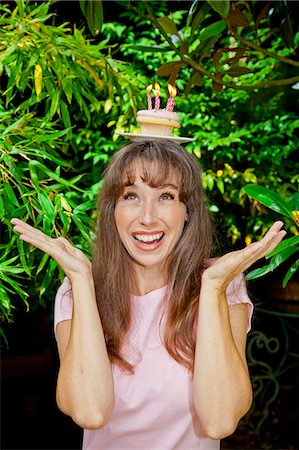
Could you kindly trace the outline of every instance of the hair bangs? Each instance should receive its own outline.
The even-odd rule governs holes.
[[[152,188],[162,188],[167,185],[171,184],[175,186],[180,190],[181,180],[180,174],[177,168],[169,166],[164,160],[153,159],[149,161],[149,160],[143,157],[139,157],[138,159],[131,163],[131,164],[124,173],[123,178],[124,186],[132,186],[135,182],[136,176],[140,177],[142,181]]]
[[[192,194],[195,188],[193,181],[194,175],[189,163],[189,159],[182,148],[178,145],[173,143],[169,144],[167,141],[158,143],[153,141],[147,141],[126,146],[116,159],[114,166],[111,190],[118,198],[121,195],[125,187],[133,185],[137,176],[140,176],[143,182],[154,188],[162,188],[167,185],[173,184],[178,188],[181,201],[185,202]],[[174,152],[174,147],[178,148]]]

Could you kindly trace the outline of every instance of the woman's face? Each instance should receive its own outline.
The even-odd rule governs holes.
[[[162,269],[165,267],[165,262],[177,243],[182,233],[187,216],[186,205],[179,200],[179,186],[175,179],[158,188],[151,187],[142,181],[142,175],[141,168],[137,166],[134,184],[125,187],[123,192],[117,201],[115,209],[115,219],[118,232],[121,240],[127,251],[135,262],[141,266]]]

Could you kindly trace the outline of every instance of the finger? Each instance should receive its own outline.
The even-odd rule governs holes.
[[[286,231],[281,229],[284,224],[280,221],[276,221],[273,225],[268,231],[265,235],[262,240],[257,243],[257,247],[259,255],[259,259],[260,258],[271,252],[278,244],[283,238],[286,234]]]
[[[273,251],[282,240],[285,236],[288,233],[284,230],[282,230],[277,233],[277,234],[272,240],[266,248],[263,256],[265,256]]]
[[[46,236],[43,232],[39,230],[25,222],[17,218],[15,218],[11,220],[11,222],[14,226],[14,231],[19,232],[34,232],[34,233]]]
[[[53,239],[46,235],[41,231],[33,227],[20,219],[15,218],[10,221],[14,226],[14,231],[20,234],[19,239],[24,241],[34,246],[47,253],[51,256],[53,256]]]

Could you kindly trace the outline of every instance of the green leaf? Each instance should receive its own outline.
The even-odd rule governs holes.
[[[226,28],[227,26],[227,24],[222,20],[211,24],[204,28],[203,28],[199,34],[199,39],[202,41],[221,34]]]
[[[80,220],[78,216],[74,215],[72,217],[73,221],[78,228],[82,235],[88,242],[90,241],[89,228],[83,224],[81,220]]]
[[[4,136],[14,130],[19,128],[24,121],[24,118],[22,117],[17,120],[18,121],[13,122],[10,126],[6,127],[4,131],[2,132],[2,136]]]
[[[19,14],[19,15],[22,19],[24,16],[24,0],[16,0],[16,2],[19,12],[18,10]]]
[[[195,17],[194,18],[192,22],[191,29],[191,37],[193,36],[195,32],[206,17],[207,13],[210,9],[209,5],[208,3],[204,3],[202,7]]]
[[[292,211],[294,210],[299,211],[299,195],[298,193],[294,193],[288,200],[287,202],[289,206]]]
[[[54,207],[53,203],[52,202],[48,196],[44,191],[40,191],[39,193],[38,191],[38,198],[42,211],[52,224],[54,223],[55,214]]]
[[[88,201],[79,205],[73,210],[73,214],[77,214],[81,212],[82,212],[95,208],[96,204],[96,202],[95,200],[92,200]]]
[[[285,249],[273,257],[272,258],[270,261],[270,267],[271,271],[273,271],[286,260],[295,253],[299,252],[298,251],[297,245],[296,247],[289,247]]]
[[[143,52],[151,52],[149,53],[158,52],[166,52],[173,51],[170,47],[162,46],[145,45],[141,45],[135,44],[137,45],[131,45],[125,46],[125,48],[134,49]]]
[[[30,162],[29,160],[28,166],[29,168],[31,181],[36,189],[38,190],[40,189],[39,185],[39,181],[38,176],[36,170],[36,161],[31,160]]]
[[[255,269],[250,272],[245,276],[245,280],[254,280],[255,278],[259,278],[265,275],[270,272],[271,272],[270,266],[268,263],[267,265],[259,268],[260,269]]]
[[[8,181],[4,183],[4,193],[7,199],[14,205],[18,207],[20,206],[18,201],[12,188]],[[6,206],[7,208],[7,205]]]
[[[61,111],[62,117],[64,124],[65,128],[70,130],[69,131],[70,135],[69,136],[70,138],[71,132],[71,127],[72,127],[69,113],[67,104],[63,101],[61,101],[60,104]]]
[[[0,220],[2,220],[3,219],[5,214],[4,211],[4,206],[2,198],[2,196],[0,193]]]
[[[250,271],[245,277],[246,280],[250,280],[258,278],[263,276],[270,272],[271,272],[271,270],[270,265],[267,265],[260,268]]]
[[[261,186],[253,185],[248,185],[242,188],[249,196],[260,202],[267,207],[283,215],[294,219],[292,213],[291,209],[289,207],[288,203],[280,196],[276,193],[268,189]]]
[[[52,118],[56,112],[59,104],[60,96],[60,91],[58,90],[56,90],[53,96],[51,101],[50,112],[50,118]]]
[[[47,266],[45,275],[42,281],[40,290],[39,297],[43,297],[42,296],[46,291],[51,281],[52,281],[55,270],[57,267],[57,263],[52,258],[49,262],[48,266]]]
[[[207,0],[207,3],[219,14],[223,17],[227,18],[230,10],[230,0]]]
[[[293,247],[299,244],[299,236],[293,236],[293,237],[286,239],[279,243],[275,249],[270,253],[266,255],[266,259],[269,259],[279,253],[283,250],[289,247]]]
[[[29,276],[31,275],[31,271],[27,263],[27,261],[25,257],[24,245],[24,241],[23,241],[19,239],[17,241],[17,245],[20,259],[22,266],[24,270],[27,274]]]
[[[287,284],[291,277],[295,274],[299,267],[299,258],[288,270],[283,280],[282,284],[283,288],[285,288]]]
[[[174,34],[178,36],[179,36],[177,27],[175,23],[168,17],[166,16],[162,16],[164,17],[159,17],[157,20],[160,25],[166,33]]]
[[[50,256],[48,255],[50,254],[45,253],[42,258],[38,267],[36,271],[36,275],[38,275],[44,267],[48,260]]]
[[[224,185],[224,182],[222,180],[218,180],[217,179],[216,184],[219,190],[223,195],[225,191]]]
[[[93,36],[97,35],[97,31],[100,31],[103,23],[103,10],[102,1],[100,0],[94,0],[90,1],[86,0],[80,0],[80,6],[83,13],[87,20],[88,25],[89,29]]]
[[[1,304],[5,309],[10,310],[11,308],[11,304],[10,299],[5,290],[2,286],[0,286],[1,298],[0,303],[1,301]]]

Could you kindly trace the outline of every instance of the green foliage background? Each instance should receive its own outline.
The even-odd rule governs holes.
[[[166,81],[174,79],[179,91],[175,107],[181,117],[180,136],[196,136],[196,141],[187,145],[186,149],[198,157],[204,169],[203,178],[219,233],[230,245],[239,247],[262,236],[275,217],[257,202],[249,198],[242,189],[248,183],[259,184],[272,189],[286,199],[295,192],[298,181],[298,162],[295,155],[298,148],[299,121],[292,106],[298,91],[272,86],[264,90],[218,88],[208,76],[201,77],[189,64],[179,65],[180,59],[176,49],[187,48],[185,42],[189,39],[189,49],[198,46],[197,40],[205,43],[207,52],[218,41],[219,48],[236,44],[227,33],[217,11],[206,2],[204,18],[199,22],[200,12],[190,14],[191,9],[176,10],[172,2],[149,2],[165,33],[153,26],[144,2],[116,2],[119,12],[117,20],[105,20],[105,1],[104,6],[104,23],[98,26],[89,20],[90,31],[74,24],[61,23],[53,5],[19,0],[13,4],[0,6],[0,71],[2,80],[0,102],[0,146],[1,168],[0,201],[1,234],[0,255],[0,303],[2,319],[6,322],[13,319],[15,309],[35,307],[39,304],[51,304],[58,280],[63,278],[54,261],[16,238],[9,222],[12,217],[21,217],[53,236],[66,236],[78,247],[89,253],[95,214],[94,210],[96,198],[101,185],[100,175],[111,156],[125,141],[115,135],[115,131],[137,131],[135,116],[137,110],[145,107],[145,86],[158,80],[162,87],[162,103],[166,101]],[[241,72],[245,83],[255,84],[285,70],[274,58],[262,58],[255,55],[240,72],[240,60],[234,67],[238,85]],[[297,31],[290,46],[285,45],[278,32],[268,43],[273,51],[284,57],[290,56],[298,46],[299,36]],[[215,61],[205,56],[202,60],[207,71],[215,74]],[[261,17],[260,26],[264,35],[269,31],[269,23]],[[290,219],[287,226],[291,237],[298,232]],[[84,15],[91,14],[81,1]],[[97,20],[101,20],[103,11],[97,11]],[[228,74],[220,78],[227,81]],[[227,14],[227,8],[219,13]]]

